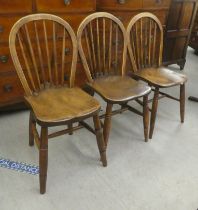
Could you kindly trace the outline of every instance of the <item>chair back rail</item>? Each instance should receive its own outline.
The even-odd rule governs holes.
[[[9,40],[10,51],[16,70],[25,91],[26,96],[38,93],[40,91],[46,88],[63,86],[66,85],[73,88],[75,75],[77,59],[77,43],[75,34],[69,24],[62,19],[54,15],[48,14],[34,14],[25,17],[16,22],[11,30]]]
[[[82,22],[79,27],[77,34],[77,38],[79,50],[80,55],[89,81],[91,81],[96,78],[107,75],[124,75],[125,73],[126,58],[127,46],[126,32],[124,27],[120,20],[114,16],[108,13],[104,12],[99,12],[88,16]],[[85,43],[83,45],[83,39],[85,39]]]
[[[150,13],[146,12],[139,14],[132,18],[128,25],[127,29],[127,33],[128,47],[130,59],[132,63],[133,69],[135,71],[146,68],[153,67],[158,67],[160,66],[162,61],[163,39],[163,29],[161,24],[158,18],[154,15]]]

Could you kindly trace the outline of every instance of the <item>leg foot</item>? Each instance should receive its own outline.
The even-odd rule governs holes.
[[[143,97],[143,118],[144,132],[145,142],[148,142],[148,131],[149,127],[148,129],[149,125],[149,114],[148,99],[148,95],[147,95]]]
[[[29,146],[33,146],[34,144],[34,140],[33,127],[36,127],[36,122],[33,115],[32,111],[30,111],[29,122]]]
[[[98,114],[93,117],[93,118],[95,129],[96,136],[98,148],[100,153],[101,160],[104,167],[108,166],[107,165],[106,152],[106,148],[104,140],[102,131],[100,121]]]
[[[156,117],[157,109],[158,105],[159,89],[158,87],[156,88],[155,89],[153,101],[151,114],[150,125],[149,138],[152,139],[154,129]]]
[[[48,129],[46,127],[42,127],[41,130],[40,144],[39,153],[39,166],[40,172],[39,176],[40,182],[40,193],[43,194],[46,192],[46,188],[47,174],[48,158]]]
[[[71,123],[68,124],[68,129],[70,130],[69,135],[73,135],[73,124]]]
[[[185,122],[184,121],[185,109],[185,84],[181,85],[180,86],[180,115],[181,123]]]
[[[111,126],[111,115],[113,104],[111,104],[107,103],[105,118],[104,122],[103,133],[105,145],[107,146],[110,132]]]

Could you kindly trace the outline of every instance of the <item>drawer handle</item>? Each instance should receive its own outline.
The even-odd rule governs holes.
[[[3,86],[4,91],[7,92],[11,92],[13,90],[13,86],[9,84],[7,84]]]
[[[64,0],[64,4],[67,5],[69,5],[71,1],[72,0]]]
[[[0,33],[3,33],[4,29],[4,28],[1,24],[0,26]]]
[[[69,55],[70,53],[70,48],[65,48],[65,55]]]
[[[162,2],[162,0],[156,0],[156,1],[157,4],[161,4]]]
[[[2,55],[1,57],[0,55],[0,59],[1,63],[7,63],[8,61],[9,56],[5,55]]]
[[[118,0],[118,3],[121,4],[125,4],[126,2],[126,0]]]

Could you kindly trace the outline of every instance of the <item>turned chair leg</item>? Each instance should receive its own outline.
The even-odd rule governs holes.
[[[184,121],[185,111],[185,84],[181,84],[183,85],[180,85],[180,113],[181,123],[185,122]]]
[[[29,146],[33,146],[34,144],[34,138],[33,127],[36,127],[36,122],[33,115],[32,111],[30,111],[29,122]]]
[[[143,98],[143,118],[144,132],[145,142],[148,142],[148,138],[149,124],[149,114],[148,99],[148,95],[145,95]]]
[[[69,133],[69,135],[73,135],[73,124],[71,123],[68,124],[68,129],[70,130]]]
[[[100,120],[98,114],[96,115],[94,115],[93,118],[95,129],[96,136],[98,148],[100,153],[100,156],[103,166],[107,166],[106,153],[106,148],[103,136]]]
[[[105,145],[107,147],[109,137],[111,126],[111,116],[113,104],[107,103],[106,111],[105,116],[103,129],[103,133]]]
[[[48,128],[46,127],[41,127],[40,147],[39,150],[39,168],[40,172],[39,176],[40,182],[40,193],[43,194],[46,192],[46,186],[47,176],[48,158]]]
[[[159,90],[158,86],[157,88],[155,88],[153,101],[152,106],[151,117],[150,121],[150,125],[149,138],[152,139],[153,133],[154,130],[156,117],[158,105]]]

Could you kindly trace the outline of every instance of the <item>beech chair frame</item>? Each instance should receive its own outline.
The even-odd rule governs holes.
[[[163,39],[163,28],[160,21],[156,16],[151,13],[143,12],[133,17],[129,23],[127,28],[127,32],[128,50],[130,59],[132,66],[132,78],[139,79],[147,82],[149,86],[151,86],[154,93],[153,99],[147,101],[152,103],[152,109],[150,109],[151,113],[150,124],[149,138],[151,139],[153,135],[158,105],[158,99],[166,97],[180,102],[180,114],[181,122],[184,123],[185,105],[185,83],[187,79],[186,75],[178,74],[162,67]],[[164,92],[160,91],[160,88],[167,88],[173,86],[180,86],[180,97],[179,99]],[[143,70],[148,71],[148,76],[142,76],[141,71]],[[145,24],[145,28],[143,28],[143,20],[146,21],[146,18],[149,25]],[[160,82],[159,78],[162,80],[167,80],[166,83]],[[140,31],[140,36],[138,36],[138,28]],[[136,100],[141,104],[143,103],[139,100]],[[148,43],[143,43],[146,39]],[[156,44],[158,38],[159,42]],[[152,30],[154,32],[152,35]],[[147,36],[149,38],[144,38]],[[149,71],[146,69],[150,69]]]
[[[105,114],[99,116],[101,119],[104,118],[103,130],[104,140],[107,148],[110,133],[111,125],[111,120],[112,116],[116,114],[120,114],[125,111],[129,110],[143,117],[144,131],[145,141],[149,140],[148,139],[148,125],[149,121],[148,98],[148,94],[151,92],[149,87],[142,86],[142,91],[137,92],[133,93],[133,88],[136,89],[140,83],[135,83],[136,81],[129,78],[126,74],[126,65],[127,43],[126,31],[124,26],[120,20],[112,14],[105,12],[97,12],[86,17],[81,23],[78,29],[77,33],[77,37],[79,52],[88,80],[87,83],[88,87],[91,91],[90,90],[90,94],[94,95],[94,92],[98,93],[104,100],[107,104]],[[115,63],[118,63],[117,59],[119,58],[118,41],[119,31],[122,35],[123,45],[121,56],[121,66],[118,70],[111,71],[112,52],[112,36],[115,35]],[[108,90],[114,79],[119,82],[123,82],[123,87],[120,87],[123,93],[123,98],[121,99],[116,98],[116,94],[114,94],[115,97],[110,97],[109,91],[100,90],[100,88],[97,88],[97,83],[102,86],[106,86]],[[140,111],[128,104],[128,102],[136,99],[142,97],[143,97],[143,112]],[[127,87],[127,83],[133,83],[131,87],[131,93],[126,97],[124,97],[124,87]],[[88,58],[86,57],[85,48],[82,43],[82,38],[84,34],[88,51],[87,54]],[[96,23],[95,32],[97,38],[94,39],[93,32],[93,28],[94,20]],[[112,109],[114,104],[119,104],[121,108],[113,111]],[[87,41],[89,37],[91,41]],[[108,26],[109,31],[106,30]],[[114,76],[114,75],[121,76],[119,77]],[[107,21],[109,21],[109,27]],[[110,41],[107,43],[108,39]],[[112,91],[114,88],[112,86]]]
[[[30,108],[29,129],[29,145],[33,146],[35,141],[39,151],[39,167],[40,171],[39,175],[40,185],[40,193],[43,194],[46,192],[47,168],[48,162],[48,139],[65,134],[72,134],[74,131],[84,127],[96,135],[97,143],[103,167],[107,165],[106,156],[106,149],[104,143],[99,116],[100,104],[93,98],[79,88],[75,88],[74,86],[77,58],[77,42],[75,34],[70,25],[64,20],[54,15],[48,14],[32,14],[24,17],[17,21],[12,28],[9,39],[9,46],[14,65],[25,92],[25,101]],[[72,55],[71,60],[69,84],[65,84],[64,78],[65,60],[64,55],[66,32],[72,45]],[[57,23],[62,29],[62,54],[60,58],[62,62],[59,70],[57,61],[58,57],[56,50],[57,50],[57,42],[56,32]],[[48,115],[48,113],[43,117],[43,113],[50,102],[52,95],[55,99],[59,96],[58,100],[52,103],[65,110],[63,114],[51,109],[51,119]],[[45,52],[47,56],[46,60],[42,58],[44,55],[41,49],[41,42],[38,31],[37,21],[43,21],[43,28],[44,36],[42,36],[43,42],[45,45]],[[80,113],[76,113],[66,108],[73,108],[67,101],[67,97],[71,98],[79,104],[78,107]],[[49,134],[48,129],[49,127],[67,124],[68,128],[64,130]],[[36,43],[33,47],[27,24],[29,23],[34,24],[35,42]],[[50,40],[47,32],[46,21],[50,21],[53,25],[52,39]],[[53,58],[54,72],[52,75],[52,66],[49,54],[49,47],[48,45],[51,40],[52,44],[52,50]],[[83,121],[83,120],[93,116],[94,129]],[[24,75],[24,69],[20,61],[23,58],[28,75]],[[16,45],[17,40],[22,53],[20,60]],[[40,103],[44,107],[39,114],[39,108],[35,106]],[[36,126],[37,125],[41,126],[41,134],[38,133]],[[24,34],[26,41],[22,40],[22,29],[24,30]],[[48,71],[44,72],[44,62],[46,62],[47,70]],[[23,47],[26,46],[29,50],[28,54]],[[54,117],[52,113],[56,113],[58,117]],[[78,125],[74,127],[73,126],[77,121]],[[29,62],[31,60],[32,64],[31,68]],[[33,71],[36,76],[32,77]],[[41,68],[41,73],[37,70]],[[48,78],[44,76],[49,74]],[[37,59],[40,64],[36,63]],[[79,95],[79,99],[75,94]],[[36,49],[37,54],[34,53]],[[89,107],[82,107],[87,105]],[[30,56],[30,60],[27,56]],[[82,101],[78,101],[82,98]]]

